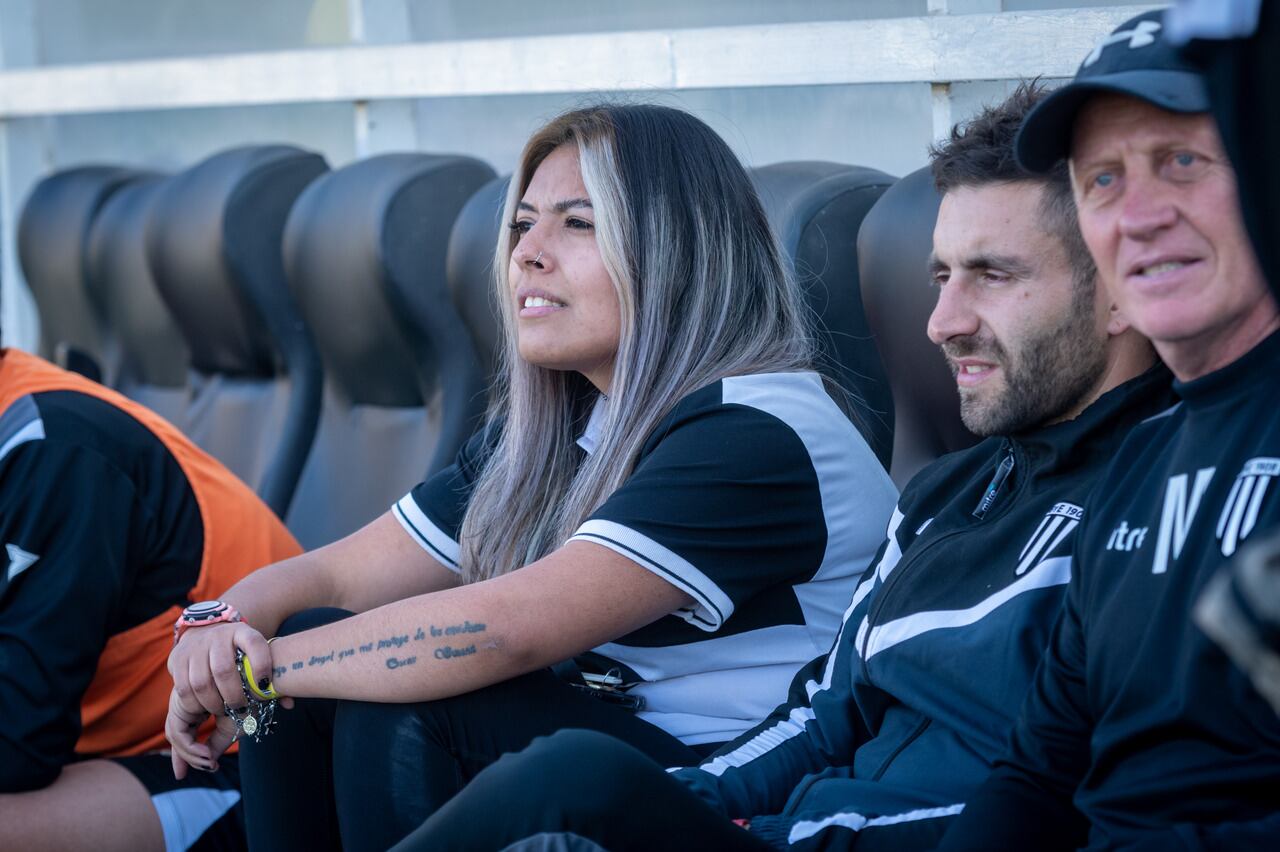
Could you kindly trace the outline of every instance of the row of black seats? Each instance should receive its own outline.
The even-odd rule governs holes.
[[[414,153],[380,155],[331,171],[320,155],[288,146],[254,146],[224,151],[174,176],[100,165],[56,172],[39,183],[24,206],[18,237],[20,260],[40,313],[42,354],[118,389],[163,414],[254,487],[308,549],[332,541],[374,518],[421,478],[447,465],[482,412],[498,334],[489,279],[506,179],[475,158]],[[900,483],[928,460],[972,441],[959,421],[952,380],[923,330],[933,300],[923,274],[938,200],[925,171],[897,181],[871,168],[797,161],[762,167],[751,172],[772,221],[823,324],[828,372],[865,401],[864,435]]]

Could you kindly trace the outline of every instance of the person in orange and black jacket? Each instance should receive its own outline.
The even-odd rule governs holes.
[[[163,747],[170,681],[166,666],[177,618],[187,604],[211,598],[256,568],[301,552],[287,530],[250,489],[158,415],[108,389],[19,350],[0,350],[0,645],[0,848],[193,849],[242,848],[244,839],[235,760],[224,761],[221,771],[175,781]]]

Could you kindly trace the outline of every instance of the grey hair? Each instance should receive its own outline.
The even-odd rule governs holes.
[[[503,215],[508,223],[541,161],[563,144],[576,145],[584,184],[595,211],[596,238],[603,262],[616,289],[621,313],[619,344],[597,446],[585,459],[575,443],[600,393],[580,374],[535,366],[519,358],[507,271],[518,234],[503,227],[493,263],[503,339],[497,388],[485,421],[496,444],[475,486],[460,530],[460,566],[464,583],[506,574],[557,549],[631,474],[647,439],[683,396],[728,376],[813,369],[817,355],[805,305],[745,170],[727,146],[707,125],[685,112],[657,105],[605,105],[573,110],[551,121],[529,139],[510,182]]]

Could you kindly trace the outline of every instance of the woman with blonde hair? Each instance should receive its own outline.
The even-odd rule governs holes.
[[[241,759],[249,837],[264,847],[326,848],[384,848],[413,829],[490,762],[562,727],[592,728],[619,737],[669,765],[689,763],[750,727],[782,699],[797,668],[829,649],[854,583],[878,545],[897,493],[863,438],[823,389],[802,302],[746,173],[722,140],[701,121],[679,110],[649,105],[604,105],[567,112],[533,135],[510,182],[494,269],[505,348],[498,387],[486,423],[450,468],[413,489],[385,515],[342,541],[260,571],[183,616],[169,667],[175,678],[168,729],[177,774],[192,766],[211,771],[235,735],[274,733],[243,747]],[[207,743],[192,733],[210,712],[223,720]],[[341,618],[306,611],[336,606]]]

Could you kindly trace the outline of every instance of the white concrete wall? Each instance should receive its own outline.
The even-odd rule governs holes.
[[[615,64],[644,83],[625,95],[656,100],[690,110],[719,130],[749,166],[796,159],[826,159],[872,166],[899,176],[924,164],[926,147],[940,129],[1010,90],[1013,72],[1068,74],[1080,57],[1055,55],[1056,40],[1037,35],[1034,44],[1018,43],[1019,33],[1044,33],[1025,12],[1070,8],[1081,45],[1108,31],[1117,18],[1086,9],[1131,5],[1101,0],[654,0],[648,2],[543,0],[534,8],[522,0],[59,0],[0,0],[0,333],[5,344],[34,349],[38,325],[13,249],[13,232],[23,199],[43,173],[96,161],[177,171],[218,150],[245,143],[288,142],[322,152],[335,168],[367,154],[390,150],[464,152],[486,159],[499,171],[509,170],[528,133],[553,114],[598,95],[562,88],[611,78],[610,48],[618,38],[644,31],[693,32],[682,44],[747,47],[703,63],[713,86],[686,85],[678,72],[669,79],[624,56]],[[355,95],[316,78],[316,101],[286,86],[291,69],[305,75],[317,68],[332,70],[341,84],[345,67],[353,70]],[[462,86],[474,75],[496,83],[501,94],[453,96],[412,75],[436,70]],[[933,79],[918,60],[931,49],[976,56],[967,64],[939,59],[939,68],[967,68],[959,78]],[[916,47],[924,24],[940,15],[973,15],[974,28],[942,27],[940,37]],[[539,37],[613,33],[566,42],[567,55],[543,56]],[[146,78],[177,78],[188,72],[183,90],[142,91]],[[476,65],[458,70],[458,52],[474,39],[498,39],[467,59]],[[903,44],[859,43],[856,34],[876,25]],[[401,56],[424,57],[422,70],[391,64],[383,75],[376,62]],[[438,46],[444,53],[398,53],[378,45]],[[569,83],[545,84],[539,72],[553,62]],[[365,100],[360,91],[408,92],[406,98]],[[109,95],[88,107],[75,99],[100,87]],[[807,51],[793,68],[772,52]],[[744,27],[731,43],[711,27]],[[988,54],[996,72],[983,74],[981,63]],[[237,106],[239,98],[277,102]],[[822,21],[817,37],[802,25]]]

